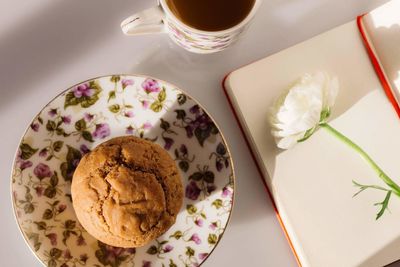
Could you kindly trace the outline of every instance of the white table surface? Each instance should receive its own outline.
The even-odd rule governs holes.
[[[38,0],[22,1],[0,0],[0,126],[1,132],[0,175],[1,179],[0,190],[0,266],[41,266],[25,244],[14,220],[10,197],[10,172],[15,151],[22,134],[32,118],[46,103],[61,91],[80,81],[105,74],[122,73],[141,73],[161,78],[176,84],[199,100],[211,113],[221,127],[231,148],[236,169],[236,182],[237,196],[232,219],[218,247],[203,266],[296,266],[296,263],[277,220],[271,204],[236,123],[221,89],[221,81],[226,73],[243,65],[271,54],[355,18],[359,14],[369,11],[387,0],[265,0],[248,32],[240,42],[228,50],[212,55],[201,55],[191,54],[175,46],[166,35],[151,35],[136,37],[125,37],[119,29],[119,22],[129,15],[155,4],[156,0],[83,0]]]

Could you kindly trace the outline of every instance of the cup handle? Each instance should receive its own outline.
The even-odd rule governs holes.
[[[162,6],[156,6],[135,14],[123,20],[121,24],[121,28],[124,34],[129,35],[137,35],[157,33],[161,33],[166,32],[165,24],[164,24],[163,20],[165,17],[165,15],[161,7]]]

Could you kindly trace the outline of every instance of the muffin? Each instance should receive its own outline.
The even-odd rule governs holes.
[[[166,151],[158,145],[146,140],[130,136],[115,138],[101,144],[82,158],[73,175],[71,190],[73,205],[78,219],[87,232],[100,241],[109,245],[120,247],[139,247],[158,237],[168,230],[174,223],[183,201],[183,189],[182,180],[174,161]]]

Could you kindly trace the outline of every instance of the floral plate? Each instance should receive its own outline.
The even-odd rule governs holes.
[[[146,266],[199,266],[213,250],[221,238],[229,219],[233,203],[234,177],[232,162],[226,143],[216,124],[196,101],[174,86],[163,81],[135,75],[114,75],[93,79],[79,84],[63,92],[49,103],[34,119],[21,140],[13,167],[12,182],[13,203],[17,221],[23,236],[34,253],[43,264],[53,267],[58,266]],[[77,220],[71,203],[70,184],[74,170],[82,156],[100,143],[110,138],[123,135],[133,135],[148,139],[161,145],[173,156],[181,172],[185,189],[184,203],[175,223],[166,233],[144,247],[133,249],[126,249],[108,246],[96,240],[85,231]]]

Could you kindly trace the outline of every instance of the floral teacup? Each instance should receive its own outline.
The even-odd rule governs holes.
[[[168,6],[165,0],[159,0],[159,5],[135,14],[125,19],[121,24],[122,31],[127,35],[137,35],[155,33],[168,33],[171,39],[180,46],[191,52],[203,54],[213,53],[223,50],[238,40],[240,36],[248,26],[255,14],[262,0],[255,0],[255,2],[252,9],[244,20],[232,27],[221,31],[205,31],[193,28],[187,25],[174,15],[174,14]]]

